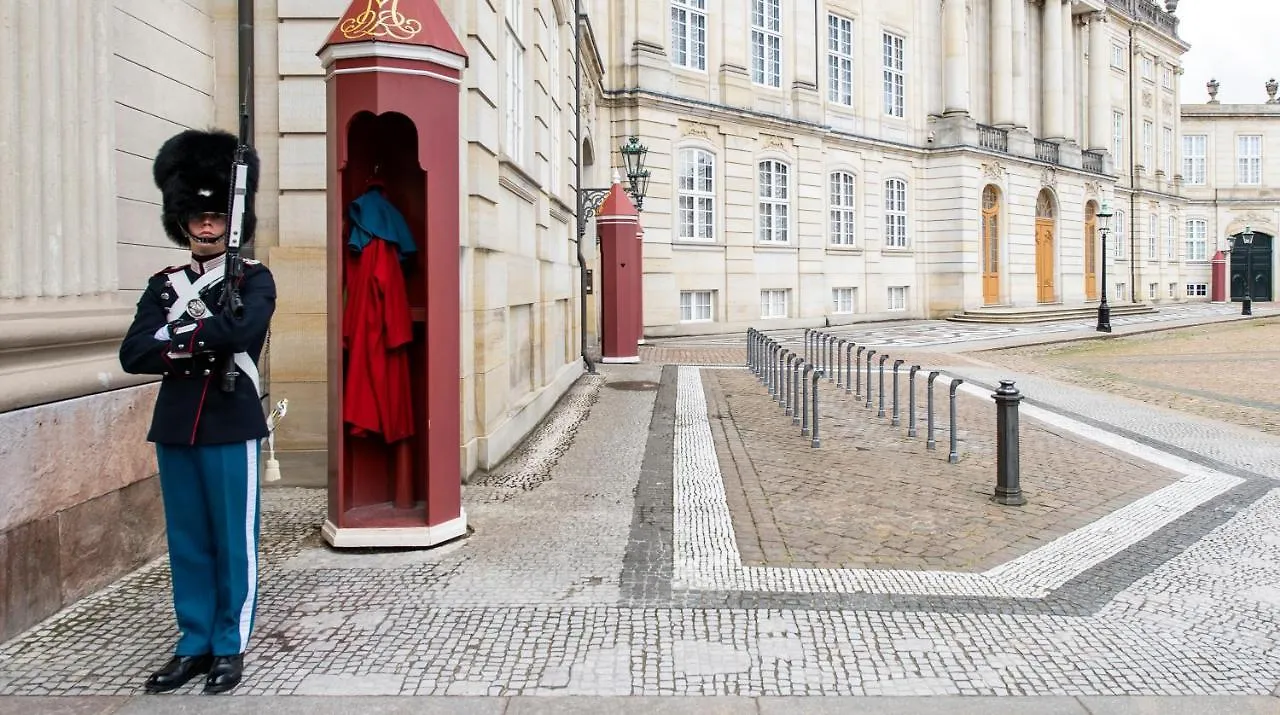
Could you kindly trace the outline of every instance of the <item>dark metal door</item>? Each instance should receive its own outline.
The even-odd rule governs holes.
[[[1243,301],[1246,273],[1250,273],[1252,281],[1251,301],[1268,302],[1273,299],[1274,286],[1272,265],[1273,237],[1256,233],[1252,245],[1247,247],[1237,242],[1231,251],[1230,272],[1231,301]]]

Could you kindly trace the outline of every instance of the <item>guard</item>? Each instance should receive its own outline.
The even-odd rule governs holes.
[[[169,239],[191,252],[189,264],[164,269],[150,278],[120,350],[121,367],[129,373],[163,375],[147,440],[155,443],[163,497],[176,618],[180,634],[172,659],[145,682],[147,692],[170,692],[198,675],[206,675],[204,693],[225,693],[240,683],[257,602],[260,440],[268,435],[257,365],[275,307],[276,289],[271,272],[258,262],[229,255],[227,243],[232,172],[239,140],[229,132],[187,130],[167,140],[156,155],[152,175],[162,194],[162,223]],[[240,147],[242,163],[247,166],[241,241],[250,241],[256,222],[253,206],[260,160],[252,148]],[[229,300],[224,279],[230,261],[237,290]],[[223,306],[227,302],[238,303],[236,311]]]

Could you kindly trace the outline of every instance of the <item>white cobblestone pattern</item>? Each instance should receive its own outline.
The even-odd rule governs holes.
[[[1023,414],[1185,475],[1181,479],[1106,516],[1054,540],[1022,556],[981,573],[880,569],[804,569],[743,566],[739,553],[707,413],[707,405],[699,367],[680,366],[675,427],[675,563],[673,585],[692,589],[769,592],[851,592],[1015,598],[1041,598],[1083,571],[1126,549],[1204,502],[1243,482],[1240,478],[1221,473],[1029,405]],[[961,385],[962,390],[983,398],[989,394],[975,386]]]
[[[500,501],[468,492],[466,507],[476,534],[439,550],[336,553],[322,546],[317,533],[326,508],[323,490],[273,489],[264,491],[262,581],[259,624],[247,663],[246,680],[232,698],[264,694],[365,695],[1112,695],[1269,694],[1279,682],[1280,491],[1272,490],[1086,615],[1011,615],[994,600],[989,613],[878,609],[619,607],[618,579],[634,509],[654,393],[610,391],[606,386],[545,479]],[[151,670],[164,662],[175,639],[166,562],[159,560],[0,646],[0,695],[133,695]],[[604,370],[610,380],[656,370],[643,367]],[[688,554],[704,559],[696,544]]]

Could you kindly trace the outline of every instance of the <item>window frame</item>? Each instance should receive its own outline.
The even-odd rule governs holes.
[[[682,290],[679,294],[679,323],[692,323],[715,322],[715,290]],[[696,299],[704,294],[707,298],[706,311],[707,318],[698,317],[698,311],[702,307]],[[688,296],[688,316],[686,319],[686,296]]]
[[[827,102],[838,106],[852,108],[856,102],[854,75],[856,43],[855,24],[854,19],[829,11],[827,27],[827,75],[828,83]],[[846,25],[848,33],[847,49],[842,43],[843,39],[841,34]]]
[[[717,167],[717,154],[706,146],[686,145],[677,148],[676,154],[674,230],[673,237],[677,242],[702,244],[719,242]],[[699,188],[698,161],[704,154],[708,159],[710,188],[709,192]],[[700,220],[703,209],[698,205],[703,201],[709,206],[710,236],[705,238],[698,236],[702,227]],[[692,235],[684,235],[684,198],[690,198],[691,223]],[[692,183],[693,188],[687,190],[684,185],[686,178],[686,157],[694,156]]]
[[[781,88],[783,69],[783,43],[782,0],[751,0],[750,21],[750,39],[749,46],[751,65],[750,71],[753,84],[764,87]]]
[[[756,244],[761,245],[788,245],[792,243],[790,230],[793,217],[791,210],[791,164],[783,159],[766,157],[756,160]],[[770,165],[770,175],[775,177],[780,173],[783,178],[782,191],[785,195],[781,198],[765,194],[764,169],[766,164]],[[777,216],[779,208],[785,219],[781,229],[778,228]],[[769,186],[771,193],[779,191],[775,181],[770,181]],[[765,220],[766,212],[769,217],[769,225],[766,230]],[[776,236],[780,231],[783,237],[780,241]],[[769,211],[765,211],[766,206],[772,207]],[[764,237],[767,229],[769,238]]]
[[[1207,184],[1208,134],[1190,134],[1183,136],[1182,168],[1184,184],[1189,185],[1202,186]]]
[[[789,317],[789,289],[761,289],[760,293],[761,305],[761,320],[781,319],[785,319]],[[773,312],[777,302],[772,299],[781,295],[781,303],[782,309],[780,315]],[[767,304],[768,308],[766,312],[766,294],[769,299]]]
[[[910,297],[909,290],[910,286],[906,285],[892,285],[887,286],[886,301],[886,310],[891,312],[904,311],[908,310]],[[901,298],[901,305],[895,308],[895,292],[899,293]]]
[[[1184,232],[1185,260],[1189,262],[1196,261],[1202,262],[1208,260],[1208,237],[1207,233],[1208,223],[1207,219],[1199,218],[1189,218],[1184,221]],[[1193,227],[1198,227],[1199,231],[1193,231]]]
[[[884,227],[883,244],[885,249],[904,250],[910,248],[909,214],[910,208],[909,197],[909,184],[905,178],[890,176],[883,181],[883,205]],[[893,182],[901,185],[901,208],[891,207],[890,202],[894,200],[893,191],[890,186]],[[895,227],[901,229],[900,243],[894,239],[898,238],[891,229]]]
[[[854,248],[858,246],[858,229],[857,216],[858,186],[857,175],[848,169],[834,169],[828,172],[827,179],[828,194],[827,199],[827,213],[828,245],[844,248]],[[840,177],[842,184],[841,188],[848,188],[848,195],[839,197],[842,201],[837,202],[837,177]],[[847,233],[837,230],[836,225],[839,221],[847,228]],[[837,240],[845,237],[848,240]]]
[[[1125,113],[1120,110],[1113,109],[1112,114],[1112,148],[1114,163],[1119,164],[1123,158],[1125,142]]]
[[[524,11],[523,0],[506,0],[506,7],[503,18],[503,30],[506,47],[506,105],[503,150],[508,159],[521,167],[526,163],[528,150],[527,125],[525,121],[525,111],[528,100],[525,85],[528,75],[526,70],[528,43],[523,39],[524,27],[523,17]]]
[[[905,111],[906,63],[905,35],[901,35],[885,29],[882,33],[881,53],[883,85],[882,83],[883,115],[900,119],[906,117]]]
[[[1236,184],[1247,186],[1260,186],[1262,182],[1263,134],[1237,134],[1236,139]],[[1243,151],[1245,140],[1256,140],[1257,156],[1246,156]],[[1245,162],[1250,162],[1247,166]]]
[[[671,0],[670,5],[669,31],[671,50],[671,61],[673,66],[685,70],[704,73],[707,71],[708,23],[707,0]],[[683,22],[683,33],[678,32],[677,22]],[[701,27],[695,27],[694,18],[701,19]],[[698,32],[702,35],[699,39],[694,34]]]
[[[847,315],[856,313],[857,299],[857,288],[853,286],[832,287],[832,315]],[[842,293],[847,293],[848,303],[848,310],[842,310]]]

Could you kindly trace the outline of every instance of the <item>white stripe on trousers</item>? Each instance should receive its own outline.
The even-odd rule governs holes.
[[[245,537],[247,564],[246,597],[241,609],[239,621],[239,634],[241,653],[247,651],[250,629],[256,601],[257,581],[257,545],[255,535],[259,481],[258,466],[258,439],[246,441],[246,504]]]

